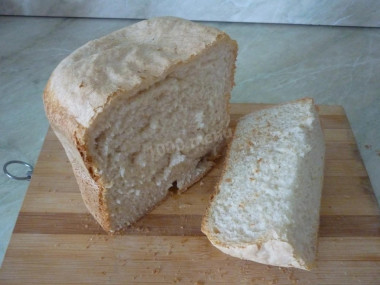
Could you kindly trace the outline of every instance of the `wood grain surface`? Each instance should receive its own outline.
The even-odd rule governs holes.
[[[0,284],[149,284],[153,283],[162,284],[319,284],[380,284],[380,214],[367,173],[363,164],[346,116],[341,106],[318,106],[326,143],[326,157],[325,178],[321,209],[317,268],[309,272],[296,269],[279,268],[241,260],[225,255],[212,246],[200,230],[200,223],[210,195],[221,171],[221,160],[209,174],[182,195],[172,194],[155,209],[122,235],[108,236],[98,225],[84,206],[70,165],[64,151],[53,132],[49,129],[3,264],[0,270]],[[241,115],[269,105],[247,104],[231,104],[232,127]]]

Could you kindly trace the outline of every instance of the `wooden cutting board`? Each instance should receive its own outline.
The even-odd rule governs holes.
[[[97,224],[87,211],[83,203],[69,163],[64,151],[53,132],[49,130],[37,164],[0,273],[0,284],[105,284],[154,283],[209,284],[213,283],[240,284],[380,284],[380,213],[365,169],[343,108],[338,106],[320,106],[319,111],[327,145],[325,177],[321,209],[317,268],[311,272],[295,269],[285,269],[237,259],[226,255],[214,248],[200,230],[201,218],[219,175],[221,166],[220,162],[208,175],[182,195],[173,194],[158,207],[124,235],[108,236]],[[243,104],[232,104],[232,126],[242,114],[267,105]]]

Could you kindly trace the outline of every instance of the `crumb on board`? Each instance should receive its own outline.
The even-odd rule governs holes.
[[[181,241],[182,244],[187,242],[188,240],[188,238],[185,238],[182,240]]]

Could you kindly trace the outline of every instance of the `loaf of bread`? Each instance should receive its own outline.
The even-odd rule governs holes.
[[[133,223],[149,211],[166,196],[173,185],[183,191],[209,170],[224,140],[223,134],[229,125],[228,104],[233,83],[237,45],[226,33],[213,28],[174,17],[162,17],[139,22],[86,44],[75,51],[61,62],[51,75],[44,92],[44,103],[47,116],[54,131],[64,148],[71,163],[86,206],[103,228],[110,232],[117,231]]]
[[[306,98],[286,104],[254,112],[242,118],[238,124],[226,158],[224,171],[202,222],[202,229],[213,245],[225,253],[239,258],[276,266],[295,267],[308,270],[312,267],[316,254],[320,204],[323,176],[325,145],[318,115],[311,99]]]

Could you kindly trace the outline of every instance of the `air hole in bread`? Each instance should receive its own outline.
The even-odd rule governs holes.
[[[169,188],[169,192],[170,191],[175,194],[177,194],[178,190],[177,181],[175,181],[171,184],[173,185]]]

